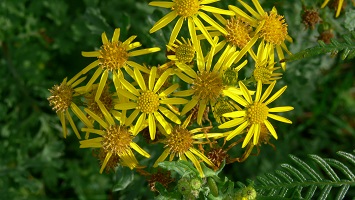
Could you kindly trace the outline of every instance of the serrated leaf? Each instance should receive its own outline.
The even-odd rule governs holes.
[[[161,167],[170,171],[174,171],[178,173],[178,174],[183,177],[192,174],[195,176],[199,176],[199,173],[190,162],[182,160],[178,160],[180,161],[168,161],[160,162],[158,165]]]

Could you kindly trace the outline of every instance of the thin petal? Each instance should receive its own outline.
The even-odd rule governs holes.
[[[157,72],[157,68],[156,67],[152,67],[150,71],[148,86],[149,90],[152,91],[154,87],[155,80]]]
[[[201,178],[205,177],[204,176],[204,174],[201,166],[199,162],[196,158],[190,151],[186,151],[185,154],[192,162],[196,168],[197,170],[200,174]]]
[[[120,103],[115,105],[114,108],[118,110],[128,110],[137,108],[138,104],[134,102],[130,102],[128,103]]]
[[[282,107],[277,107],[271,108],[270,107],[269,112],[285,112],[293,110],[294,108],[290,106],[280,106]]]
[[[191,147],[189,150],[191,152],[200,158],[207,164],[210,166],[215,166],[203,153],[196,149]]]
[[[150,154],[148,153],[135,143],[133,142],[131,142],[130,145],[130,147],[134,149],[136,151],[143,156],[147,158],[150,158]]]
[[[138,110],[134,110],[132,114],[131,112],[131,114],[127,119],[125,123],[126,126],[128,126],[132,124],[132,123],[136,118],[140,112],[140,110],[136,109]]]
[[[184,18],[182,17],[180,17],[176,23],[173,29],[169,40],[169,44],[174,44],[175,40],[176,40],[177,36],[179,33],[183,24]]]
[[[239,83],[239,86],[245,99],[247,100],[250,105],[251,103],[252,105],[253,101],[250,94],[249,93],[248,89],[246,87],[243,83],[242,81],[237,82]]]
[[[92,124],[86,116],[80,109],[76,104],[73,103],[70,105],[71,109],[74,113],[87,127],[92,128],[93,126]]]
[[[217,23],[211,18],[206,14],[202,12],[198,12],[198,15],[208,23],[222,33],[222,34],[227,35],[228,33],[224,28]]]
[[[168,135],[169,134],[172,132],[172,128],[171,126],[164,118],[159,112],[154,112],[154,115],[157,120],[164,129]]]
[[[261,102],[265,101],[268,96],[269,96],[273,89],[276,83],[276,81],[273,81],[268,87],[264,93],[263,94],[259,102]]]
[[[242,124],[228,135],[226,138],[227,141],[232,139],[232,138],[241,133],[242,133],[243,130],[249,125],[248,121],[246,121]]]
[[[154,140],[155,139],[156,131],[156,124],[154,115],[151,113],[148,114],[148,115],[149,131],[151,140]]]
[[[174,3],[174,2],[158,1],[152,1],[154,2],[150,2],[149,5],[152,6],[160,7],[165,8],[169,8],[173,7]]]
[[[155,92],[155,93],[162,87],[166,80],[171,74],[172,70],[172,68],[171,68],[169,69],[168,69],[160,76],[155,85],[154,88],[153,92]]]
[[[153,33],[157,31],[158,30],[159,30],[167,25],[177,17],[177,12],[175,11],[173,11],[169,13],[163,17],[153,25],[153,26],[149,31],[149,33]]]
[[[188,27],[191,38],[192,43],[195,48],[195,49],[197,52],[196,48],[199,44],[199,40],[197,38],[196,33],[195,26],[194,22],[192,18],[188,18]]]
[[[241,17],[247,22],[253,26],[257,26],[257,21],[253,18],[251,17],[239,8],[233,5],[229,5],[228,8],[233,11],[239,16]]]
[[[107,152],[106,156],[104,160],[100,169],[100,175],[102,173],[107,164],[109,160],[112,155],[112,153],[111,152]]]
[[[100,80],[99,85],[97,89],[95,97],[95,101],[98,101],[100,98],[103,90],[106,84],[106,83],[108,76],[108,72],[109,74],[108,70],[105,70],[102,75]]]
[[[134,71],[135,79],[137,82],[140,88],[144,91],[148,90],[147,89],[146,87],[145,80],[143,78],[142,74],[140,72],[137,68],[134,68]]]
[[[97,57],[101,55],[100,51],[92,51],[88,52],[82,51],[81,54],[83,57]]]
[[[141,65],[135,62],[131,61],[127,61],[126,64],[134,68],[138,68],[139,70],[148,74],[150,73],[149,69],[145,67],[144,67]]]
[[[81,137],[72,118],[68,110],[66,110],[66,117],[68,120],[74,132],[78,139],[81,139]]]
[[[87,76],[83,77],[77,80],[73,83],[71,85],[72,88],[76,87],[78,85],[83,82],[86,78],[86,77]],[[67,84],[70,85],[71,82],[69,82],[73,79],[69,80]],[[73,78],[75,78],[74,76]]]
[[[274,128],[271,123],[267,120],[264,120],[264,123],[267,128],[275,139],[279,139],[278,138],[277,134]]]
[[[252,0],[253,3],[257,10],[260,15],[263,15],[265,12],[261,6],[258,0]]]
[[[241,124],[247,120],[244,118],[237,118],[232,120],[231,120],[224,123],[218,126],[219,129],[222,129],[234,127],[239,125],[240,124]]]
[[[141,113],[141,114],[136,123],[134,127],[133,134],[133,135],[137,135],[139,131],[140,128],[143,124],[146,119],[146,113]]]
[[[255,126],[257,125],[253,124],[252,124],[248,131],[246,136],[243,142],[242,147],[243,148],[248,144],[251,138],[254,134]]]
[[[158,163],[162,162],[166,159],[170,152],[170,151],[168,148],[163,151],[163,152],[156,161],[153,166],[153,167],[157,167],[158,165]]]
[[[105,122],[98,116],[93,112],[87,108],[84,108],[84,111],[87,113],[96,121],[103,127],[106,129],[108,128],[108,124]]]
[[[180,87],[178,83],[174,84],[169,87],[159,94],[159,97],[165,97],[167,96],[173,92]]]
[[[246,100],[242,98],[238,95],[235,94],[231,91],[227,90],[223,90],[223,94],[229,97],[241,105],[245,107],[249,105],[249,104]]]
[[[188,103],[188,100],[181,98],[163,98],[165,99],[161,99],[159,102],[159,103],[164,104],[171,104],[175,105],[180,104],[184,104]]]
[[[206,38],[211,45],[214,46],[214,44],[212,38],[201,21],[196,17],[193,17],[193,20],[195,24]]]
[[[255,102],[259,102],[261,96],[262,88],[262,81],[258,81],[257,84],[257,88],[256,93]]]
[[[179,91],[174,93],[173,96],[185,97],[190,96],[194,94],[194,90],[182,90],[184,91]]]
[[[280,121],[286,123],[292,124],[292,121],[284,117],[272,114],[269,113],[267,116],[275,120]]]
[[[261,127],[260,124],[256,124],[255,127],[253,139],[253,144],[256,145],[257,145],[259,140],[260,132]]]
[[[105,32],[103,32],[101,36],[102,42],[104,44],[106,44],[110,42],[108,40]]]
[[[130,99],[134,100],[138,100],[137,96],[136,96],[133,94],[123,89],[121,89],[117,88],[116,90],[118,94],[119,94]]]
[[[137,50],[129,52],[128,55],[129,57],[133,57],[143,55],[152,53],[160,51],[160,48],[158,47],[152,47],[154,48],[149,48]]]
[[[60,119],[62,127],[63,133],[63,137],[66,138],[67,134],[67,129],[66,124],[65,115],[63,112],[58,115],[60,115]]]
[[[174,71],[175,75],[176,75],[182,80],[187,83],[192,84],[193,83],[193,79],[192,79],[188,76],[179,71]]]
[[[119,41],[120,33],[120,28],[116,28],[113,35],[112,40],[112,42],[118,42]]]
[[[86,91],[90,90],[92,85],[97,79],[100,75],[102,71],[102,68],[100,67],[98,68],[97,69],[94,74],[89,81],[85,87],[86,87]]]
[[[194,107],[195,107],[198,102],[198,100],[194,98],[192,98],[184,107],[181,112],[181,115],[184,115]]]
[[[122,78],[123,79],[120,79],[121,84],[130,92],[136,96],[140,96],[140,94],[138,90],[132,85],[127,81],[126,80]]]
[[[276,49],[278,56],[279,60],[283,60],[285,58],[282,50],[280,46],[281,45],[276,45]],[[282,62],[281,65],[282,69],[285,70],[286,70],[286,62]]]
[[[282,95],[282,93],[286,90],[287,86],[285,86],[278,91],[266,101],[263,103],[266,105],[270,104],[272,102],[278,98],[278,97]]]
[[[181,124],[181,122],[179,118],[172,112],[164,107],[160,106],[159,107],[159,111],[163,112],[161,113],[163,114],[172,121],[177,124]]]
[[[111,115],[110,113],[99,99],[97,102],[97,104],[99,107],[106,120],[110,125],[114,125],[115,124],[114,120]]]
[[[184,72],[188,75],[193,78],[196,78],[197,76],[196,72],[189,66],[184,63],[176,62],[175,64],[180,70]]]
[[[200,9],[208,12],[220,14],[227,15],[231,15],[231,16],[235,15],[235,13],[229,10],[226,10],[210,6],[208,6],[204,5],[203,7],[202,5]]]
[[[105,131],[91,128],[81,128],[81,131],[84,132],[89,132],[97,134],[102,136],[103,135],[107,133]]]
[[[206,100],[201,100],[203,101],[200,101],[199,107],[197,115],[197,122],[200,126],[202,123],[202,118],[206,108],[207,104]]]

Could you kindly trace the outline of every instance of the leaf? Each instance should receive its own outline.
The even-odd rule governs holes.
[[[115,191],[119,191],[123,190],[128,187],[127,186],[131,184],[134,179],[134,174],[132,170],[131,170],[127,167],[119,167],[116,173],[116,177],[118,177],[118,179],[112,190]]]
[[[174,171],[178,173],[179,175],[183,177],[188,175],[199,176],[199,172],[195,168],[190,162],[182,160],[178,160],[180,161],[168,161],[160,162],[158,165],[163,168],[170,171]]]

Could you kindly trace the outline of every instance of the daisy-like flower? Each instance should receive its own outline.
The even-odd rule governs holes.
[[[216,122],[220,124],[225,122],[230,118],[223,117],[223,114],[238,110],[242,110],[238,105],[231,101],[227,99],[223,98],[219,98],[216,103],[212,106],[212,112]]]
[[[288,54],[292,54],[288,50],[285,44],[285,40],[292,42],[292,38],[288,34],[287,25],[283,16],[278,15],[277,11],[275,7],[269,12],[265,12],[261,6],[258,0],[251,0],[256,8],[256,11],[244,2],[240,0],[237,0],[251,13],[252,17],[248,15],[243,11],[237,7],[229,4],[229,9],[235,12],[237,16],[241,17],[248,23],[252,26],[256,28],[255,34],[261,38],[266,42],[271,44],[276,50],[278,55],[279,60],[284,59],[284,55],[283,51],[287,52]],[[286,63],[281,63],[282,67],[285,71]]]
[[[337,0],[337,6],[336,13],[335,17],[339,17],[341,11],[343,6],[344,0]],[[325,0],[321,6],[321,8],[323,8],[328,4],[330,0]]]
[[[149,70],[143,67],[135,62],[130,60],[131,57],[133,57],[160,51],[160,48],[157,47],[137,50],[132,50],[141,46],[141,42],[132,42],[137,36],[132,36],[123,42],[119,41],[120,33],[120,29],[116,28],[113,35],[111,41],[108,40],[105,31],[101,36],[103,45],[100,48],[100,50],[89,52],[82,52],[83,57],[95,57],[98,59],[93,62],[83,69],[80,73],[84,74],[96,67],[99,66],[89,81],[86,86],[86,90],[89,90],[91,86],[97,79],[101,75],[99,86],[95,96],[95,100],[98,101],[108,78],[109,72],[114,72],[112,77],[118,79],[117,72],[123,68],[127,69],[129,66],[143,71],[144,72],[149,73]]]
[[[201,141],[196,140],[202,137],[195,138],[195,133],[203,132],[205,128],[199,128],[188,130],[187,127],[190,122],[192,114],[184,122],[182,125],[176,125],[172,130],[171,134],[165,134],[166,138],[161,141],[165,144],[165,149],[153,166],[157,167],[159,163],[163,161],[170,155],[169,162],[173,160],[176,155],[181,160],[187,160],[187,158],[192,161],[194,165],[199,172],[201,177],[205,177],[199,161],[196,157],[200,158],[204,162],[213,168],[217,167],[204,155],[204,154],[195,148],[194,149],[194,144],[201,144]]]
[[[159,7],[166,8],[170,8],[172,11],[166,15],[154,24],[154,26],[150,29],[150,33],[154,33],[167,25],[171,22],[176,18],[179,18],[175,25],[170,37],[169,43],[174,43],[174,42],[178,35],[184,22],[187,17],[188,23],[188,27],[191,38],[194,45],[197,45],[197,41],[196,30],[195,26],[199,29],[210,43],[213,44],[212,38],[201,21],[200,21],[199,17],[209,24],[217,29],[221,29],[221,26],[206,14],[202,11],[213,13],[228,15],[235,15],[232,11],[222,9],[206,5],[220,0],[173,0],[168,2],[164,1],[154,1],[149,3],[149,5]]]
[[[181,98],[168,98],[167,96],[174,92],[179,86],[178,84],[174,84],[163,91],[159,91],[168,77],[169,77],[173,69],[167,69],[156,81],[157,73],[157,68],[152,66],[147,86],[141,72],[136,68],[134,68],[134,77],[133,77],[138,84],[140,89],[137,89],[125,79],[121,78],[120,81],[126,90],[116,88],[118,93],[130,99],[131,101],[127,103],[120,103],[115,105],[114,108],[118,110],[130,110],[135,109],[127,119],[125,123],[130,125],[140,113],[132,134],[136,135],[145,121],[148,119],[150,136],[153,141],[155,139],[156,129],[156,120],[165,129],[168,134],[170,134],[172,130],[171,124],[165,120],[164,116],[171,120],[173,122],[177,124],[181,123],[180,119],[171,111],[164,106],[165,105],[187,104],[188,100]]]
[[[64,139],[67,135],[66,120],[68,120],[74,132],[79,139],[82,139],[77,129],[69,112],[69,107],[75,115],[88,127],[93,127],[92,123],[89,120],[76,104],[73,102],[73,98],[76,94],[77,96],[75,87],[85,80],[86,77],[79,78],[81,74],[79,73],[69,80],[68,82],[66,77],[60,85],[54,85],[50,91],[51,95],[48,99],[50,105],[57,113],[60,119],[62,126]]]
[[[135,156],[132,151],[133,149],[144,157],[149,158],[150,156],[147,152],[140,147],[133,141],[133,137],[134,137],[130,131],[126,126],[122,126],[114,124],[107,123],[103,120],[94,114],[90,113],[91,116],[98,120],[100,124],[103,128],[103,130],[91,128],[82,128],[82,131],[98,134],[99,137],[84,140],[80,141],[80,148],[102,148],[106,154],[101,166],[100,173],[102,173],[109,161],[111,157],[117,160],[117,155],[120,161],[123,166],[127,166],[132,169],[138,166],[138,162]]]
[[[267,100],[275,85],[276,81],[272,82],[266,90],[263,95],[261,95],[262,89],[262,85],[261,81],[258,81],[255,99],[254,101],[245,85],[240,81],[239,86],[243,94],[243,99],[241,96],[237,95],[230,91],[226,90],[224,94],[232,99],[245,108],[240,111],[236,111],[224,114],[223,117],[230,117],[234,119],[224,123],[217,127],[223,129],[238,126],[236,129],[228,133],[226,140],[230,140],[237,135],[243,133],[243,130],[249,126],[249,129],[243,142],[242,147],[243,148],[248,144],[253,136],[253,144],[257,145],[259,140],[261,127],[264,124],[270,132],[273,137],[277,139],[278,137],[274,128],[270,122],[269,123],[268,117],[285,123],[293,123],[288,119],[271,113],[278,112],[284,112],[289,111],[294,109],[290,106],[275,107],[271,108],[266,107],[276,99],[286,90],[287,86],[283,87]]]
[[[192,61],[195,56],[195,49],[192,44],[190,40],[190,39],[185,40],[185,38],[182,38],[183,43],[177,39],[176,38],[175,43],[171,43],[167,45],[167,48],[175,54],[172,55],[168,55],[167,58],[175,62],[177,66],[180,63],[184,64],[189,63]]]
[[[273,46],[268,43],[265,46],[264,42],[261,42],[258,49],[257,55],[257,59],[255,65],[255,67],[253,73],[254,79],[257,81],[261,81],[263,85],[264,84],[270,84],[275,80],[281,79],[282,73],[275,73],[276,70],[280,69],[280,67],[275,67]]]
[[[197,115],[197,123],[200,124],[202,123],[202,118],[207,105],[213,105],[219,97],[221,97],[223,89],[226,89],[226,85],[223,82],[223,74],[232,64],[235,58],[239,57],[239,52],[231,51],[225,51],[220,57],[212,69],[212,62],[214,54],[218,41],[218,37],[214,37],[214,44],[211,48],[211,50],[208,55],[206,61],[205,60],[201,48],[197,48],[197,60],[198,72],[193,71],[188,68],[181,68],[188,76],[185,75],[181,72],[175,72],[177,76],[181,78],[184,81],[192,85],[190,89],[183,91],[176,92],[174,95],[177,96],[192,96],[192,98],[184,107],[181,112],[181,115],[184,115],[198,104],[199,104],[199,107]],[[236,68],[242,68],[247,63],[245,61]]]

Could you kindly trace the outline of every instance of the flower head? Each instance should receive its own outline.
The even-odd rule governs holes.
[[[195,139],[198,139],[193,135],[196,133],[201,132],[205,129],[201,128],[197,128],[192,130],[188,130],[187,127],[190,122],[191,114],[184,122],[182,125],[176,125],[172,130],[171,134],[166,134],[166,139],[161,140],[165,145],[165,150],[157,160],[154,165],[156,167],[158,163],[164,161],[168,156],[170,154],[169,160],[171,161],[176,155],[179,159],[183,160],[187,160],[187,158],[192,161],[195,166],[199,172],[201,177],[205,177],[200,164],[198,160],[195,156],[199,157],[201,159],[210,166],[215,167],[215,166],[205,155],[195,148],[194,149],[194,144],[201,143]]]
[[[51,95],[48,99],[50,105],[57,113],[60,119],[62,126],[64,138],[66,138],[67,132],[66,124],[66,120],[68,120],[76,136],[80,139],[81,137],[71,116],[69,112],[70,108],[78,118],[88,127],[92,127],[92,125],[85,115],[78,107],[73,101],[73,97],[76,95],[76,91],[75,87],[85,80],[86,77],[79,78],[81,74],[77,74],[71,79],[68,82],[66,77],[60,85],[54,85],[50,91]]]
[[[195,56],[195,49],[192,44],[190,40],[191,39],[184,40],[186,39],[182,38],[183,43],[177,39],[176,38],[176,43],[167,45],[167,48],[175,53],[173,54],[175,55],[168,55],[168,58],[173,61],[185,64],[191,62]]]
[[[159,91],[168,77],[172,71],[172,69],[167,70],[159,77],[157,81],[155,80],[157,76],[157,67],[152,67],[149,78],[148,87],[140,71],[136,67],[134,70],[134,78],[138,85],[140,89],[137,89],[125,79],[121,78],[120,81],[126,90],[116,88],[118,93],[130,99],[131,101],[127,103],[119,103],[114,106],[115,109],[120,110],[128,110],[135,109],[132,113],[127,119],[125,123],[127,125],[131,124],[140,113],[132,134],[136,135],[142,126],[145,121],[148,120],[151,139],[154,140],[156,132],[156,120],[161,124],[168,133],[171,133],[171,127],[170,123],[165,120],[164,116],[171,120],[173,122],[179,124],[181,123],[180,119],[174,113],[164,106],[165,105],[183,104],[187,103],[187,100],[180,98],[168,98],[167,96],[174,92],[179,86],[175,83],[163,91]]]
[[[243,142],[242,147],[244,148],[253,136],[253,144],[257,145],[259,140],[261,127],[264,124],[276,140],[278,137],[275,130],[272,125],[267,119],[270,118],[286,123],[292,123],[290,120],[278,115],[272,114],[274,112],[284,112],[289,111],[294,109],[290,106],[286,106],[270,108],[267,106],[276,99],[286,90],[287,86],[283,87],[267,100],[276,82],[272,82],[264,93],[265,94],[261,95],[262,89],[262,85],[261,81],[258,81],[256,95],[254,101],[249,92],[244,84],[240,80],[239,85],[243,93],[242,97],[228,90],[224,90],[224,94],[232,99],[245,108],[240,111],[236,111],[224,114],[223,117],[228,117],[235,118],[231,120],[220,125],[219,128],[223,129],[238,126],[236,129],[228,133],[227,140],[229,140],[239,134],[242,134],[244,129],[246,129],[249,125],[249,129]]]
[[[114,124],[107,123],[103,121],[100,124],[103,126],[104,130],[95,129],[91,128],[82,128],[82,131],[86,131],[100,135],[100,136],[92,139],[88,139],[80,141],[80,148],[102,148],[106,154],[105,158],[100,169],[100,174],[104,170],[111,157],[117,159],[114,157],[118,156],[120,161],[122,165],[127,166],[132,169],[138,166],[138,162],[132,151],[132,148],[143,156],[148,158],[151,156],[147,152],[137,145],[133,140],[133,135],[127,127]]]
[[[150,33],[154,33],[167,25],[176,18],[179,18],[175,25],[170,37],[169,44],[173,44],[177,37],[185,20],[188,19],[188,27],[191,38],[194,45],[197,45],[197,39],[195,26],[199,29],[211,44],[213,44],[212,38],[203,24],[198,17],[202,18],[202,19],[215,28],[220,29],[220,25],[218,25],[215,21],[202,11],[227,15],[234,15],[234,13],[228,10],[225,10],[210,6],[205,5],[211,3],[215,1],[201,0],[172,0],[171,2],[155,1],[149,3],[149,5],[154,6],[165,8],[170,8],[171,12],[166,15],[154,24],[154,26],[150,29]]]

